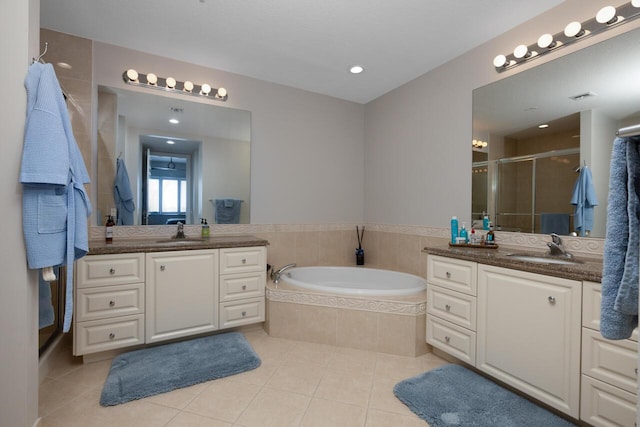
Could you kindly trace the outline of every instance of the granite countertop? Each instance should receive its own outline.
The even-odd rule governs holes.
[[[451,247],[446,244],[441,246],[436,245],[425,247],[423,251],[430,254],[471,261],[489,265],[497,266],[569,279],[601,282],[602,276],[602,259],[574,256],[573,260],[580,262],[575,264],[557,264],[527,261],[515,259],[507,254],[528,254],[540,257],[550,257],[544,252],[537,252],[532,250],[507,248],[500,247],[496,249],[464,247]]]
[[[138,252],[158,252],[203,249],[212,249],[242,247],[257,246],[265,246],[269,244],[267,240],[250,235],[220,235],[202,239],[198,237],[189,237],[185,240],[175,240],[170,237],[159,236],[152,238],[137,239],[119,238],[114,238],[112,243],[107,243],[103,240],[89,240],[89,255],[116,254]]]

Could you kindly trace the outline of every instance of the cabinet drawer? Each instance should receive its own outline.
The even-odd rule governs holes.
[[[253,247],[251,248],[236,248],[220,249],[220,273],[223,274],[266,271],[266,247]]]
[[[460,360],[475,366],[476,350],[476,333],[427,314],[426,337],[426,342],[450,354]]]
[[[225,303],[220,305],[220,322],[221,328],[227,328],[247,324],[255,323],[264,321],[265,319],[264,312],[265,298],[263,297]]]
[[[103,351],[140,344],[144,344],[144,315],[134,315],[121,317],[114,319],[106,319],[94,321],[77,323],[75,326],[77,329],[74,335],[74,354],[79,355]]]
[[[477,296],[477,264],[473,262],[443,257],[431,255],[429,255],[427,269],[427,282],[433,284],[470,295]]]
[[[637,343],[629,340],[616,340],[616,341],[604,339],[598,332],[583,327],[582,338],[582,373],[623,389],[627,391],[635,394],[637,389],[637,362],[638,358],[637,347]]]
[[[144,283],[80,289],[77,290],[76,318],[78,322],[128,315],[139,314],[144,312]]]
[[[145,278],[144,271],[144,253],[137,253],[133,254],[101,255],[87,256],[77,261],[76,283],[78,288],[92,287],[133,283],[144,282]]]
[[[600,330],[601,293],[601,283],[589,282],[585,281],[583,284],[583,295],[582,326],[596,330]],[[630,339],[637,342],[638,340],[638,328],[635,328]]]
[[[580,419],[596,427],[609,427],[613,426],[632,427],[635,425],[637,396],[635,395],[582,374],[581,389],[581,402]]]
[[[476,298],[468,295],[432,285],[427,286],[427,312],[431,314],[473,331],[476,331]]]
[[[220,302],[223,302],[247,298],[264,297],[264,291],[266,280],[266,272],[262,272],[260,273],[252,273],[233,275],[222,276],[220,279]]]

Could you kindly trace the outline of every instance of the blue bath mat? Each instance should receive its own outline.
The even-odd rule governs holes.
[[[398,383],[394,388],[394,395],[432,427],[471,426],[530,427],[562,427],[575,425],[524,398],[461,366],[452,364],[443,366]]]
[[[241,333],[233,332],[138,350],[122,354],[114,358],[106,381],[102,391],[100,402],[101,406],[111,406],[189,386],[203,382],[236,374],[257,368],[262,362]]]

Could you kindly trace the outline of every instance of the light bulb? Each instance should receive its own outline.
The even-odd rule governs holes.
[[[500,68],[505,66],[507,62],[506,56],[504,55],[497,55],[494,59],[493,63],[496,68]]]
[[[128,80],[134,82],[138,81],[138,72],[134,69],[128,69],[126,73]]]
[[[152,85],[156,85],[157,83],[157,76],[153,73],[148,73],[147,76],[147,80],[148,84]]]
[[[569,23],[565,28],[564,32],[565,36],[570,37],[578,37],[582,36],[585,32],[582,28],[580,23],[576,21]]]
[[[167,87],[172,89],[175,88],[177,82],[176,81],[173,77],[168,77],[166,80],[166,85]]]
[[[553,36],[548,33],[541,36],[540,36],[537,43],[540,48],[552,48],[556,46],[556,42],[553,40]]]
[[[349,71],[353,74],[359,74],[363,72],[364,70],[365,69],[361,66],[359,65],[355,65],[351,67]]]
[[[514,50],[514,56],[518,59],[524,58],[530,56],[530,54],[526,45],[518,45]]]
[[[217,89],[217,96],[220,98],[224,98],[227,94],[227,90],[224,88],[221,88]]]
[[[605,24],[609,25],[614,23],[618,20],[615,7],[611,6],[605,6],[599,10],[596,16],[596,21],[601,24]]]
[[[636,8],[640,8],[640,0],[632,0],[631,2],[632,6]]]
[[[184,90],[187,92],[192,92],[193,88],[194,88],[194,84],[190,81],[185,81],[184,84]]]
[[[209,84],[205,83],[201,85],[201,94],[206,95],[208,95],[211,91],[211,87]]]

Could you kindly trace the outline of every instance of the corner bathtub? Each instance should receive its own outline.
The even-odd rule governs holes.
[[[341,295],[368,296],[403,296],[414,295],[426,290],[426,281],[422,278],[410,274],[386,270],[355,267],[296,267],[288,270],[283,273],[281,280],[298,288]]]

